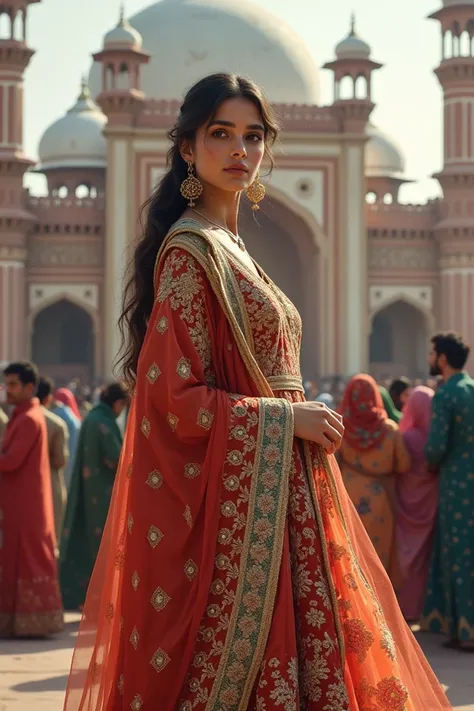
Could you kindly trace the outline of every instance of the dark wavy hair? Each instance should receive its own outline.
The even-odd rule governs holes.
[[[187,176],[187,166],[180,153],[183,142],[193,143],[199,128],[210,123],[215,117],[220,106],[224,101],[234,98],[245,98],[252,102],[260,112],[265,131],[265,154],[270,164],[270,171],[273,166],[272,147],[278,135],[279,129],[271,107],[258,86],[250,80],[228,73],[218,73],[206,77],[198,82],[187,92],[176,122],[168,135],[172,145],[167,156],[167,171],[150,198],[142,207],[143,231],[127,270],[122,313],[119,320],[121,339],[121,348],[116,365],[125,381],[133,388],[136,378],[138,361],[154,301],[154,268],[158,252],[170,228],[181,216],[187,205],[180,192],[180,186]]]

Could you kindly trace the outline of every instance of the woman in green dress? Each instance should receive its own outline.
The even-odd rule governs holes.
[[[402,417],[402,413],[396,408],[392,398],[387,389],[383,386],[379,386],[379,390],[381,394],[385,410],[389,419],[399,425]]]
[[[79,609],[84,602],[90,578],[99,548],[108,512],[113,485],[122,447],[122,435],[116,420],[128,403],[127,393],[121,384],[113,383],[105,388],[101,395],[99,404],[92,409],[83,422],[77,447],[61,545],[60,572],[61,587],[65,609]]]

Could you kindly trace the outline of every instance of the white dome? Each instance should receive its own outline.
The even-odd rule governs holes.
[[[355,15],[353,14],[351,18],[351,27],[349,35],[336,45],[336,55],[338,59],[369,59],[371,52],[371,47],[363,40],[358,36],[355,30]]]
[[[105,35],[104,42],[104,48],[109,49],[134,49],[139,50],[142,46],[142,38],[139,32],[131,26],[124,16],[123,8],[122,7],[119,23],[116,27]]]
[[[143,49],[152,55],[150,63],[142,68],[142,89],[149,98],[162,99],[181,99],[188,88],[198,80],[211,73],[228,71],[250,77],[260,84],[271,101],[284,103],[317,104],[319,95],[318,70],[308,50],[298,35],[286,24],[251,0],[163,0],[150,6],[131,18],[130,22],[143,38]],[[91,70],[90,83],[92,95],[97,96],[101,87],[101,67],[96,63]]]
[[[39,146],[40,165],[35,170],[42,171],[60,168],[78,168],[82,167],[95,168],[106,167],[107,146],[103,131],[107,118],[90,98],[89,91],[84,84],[77,102],[65,115],[50,126],[42,136]]]
[[[372,124],[369,124],[366,131],[367,135],[370,136],[365,148],[365,173],[366,177],[383,177],[402,178],[405,170],[405,159],[402,151],[396,141],[382,132]]]

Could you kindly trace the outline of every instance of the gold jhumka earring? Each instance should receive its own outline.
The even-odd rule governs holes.
[[[255,178],[255,179],[251,185],[246,189],[246,194],[252,204],[252,210],[259,210],[259,204],[265,197],[266,193],[266,189],[264,185],[260,182],[260,176],[258,171]]]
[[[199,198],[203,191],[203,185],[196,176],[192,162],[188,160],[188,176],[182,183],[180,189],[181,194],[188,202],[188,206],[192,208],[196,205],[195,200]]]

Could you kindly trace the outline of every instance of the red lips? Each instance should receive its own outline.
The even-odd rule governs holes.
[[[248,173],[248,169],[245,165],[241,164],[233,164],[223,169],[226,171],[239,171],[244,173]]]

